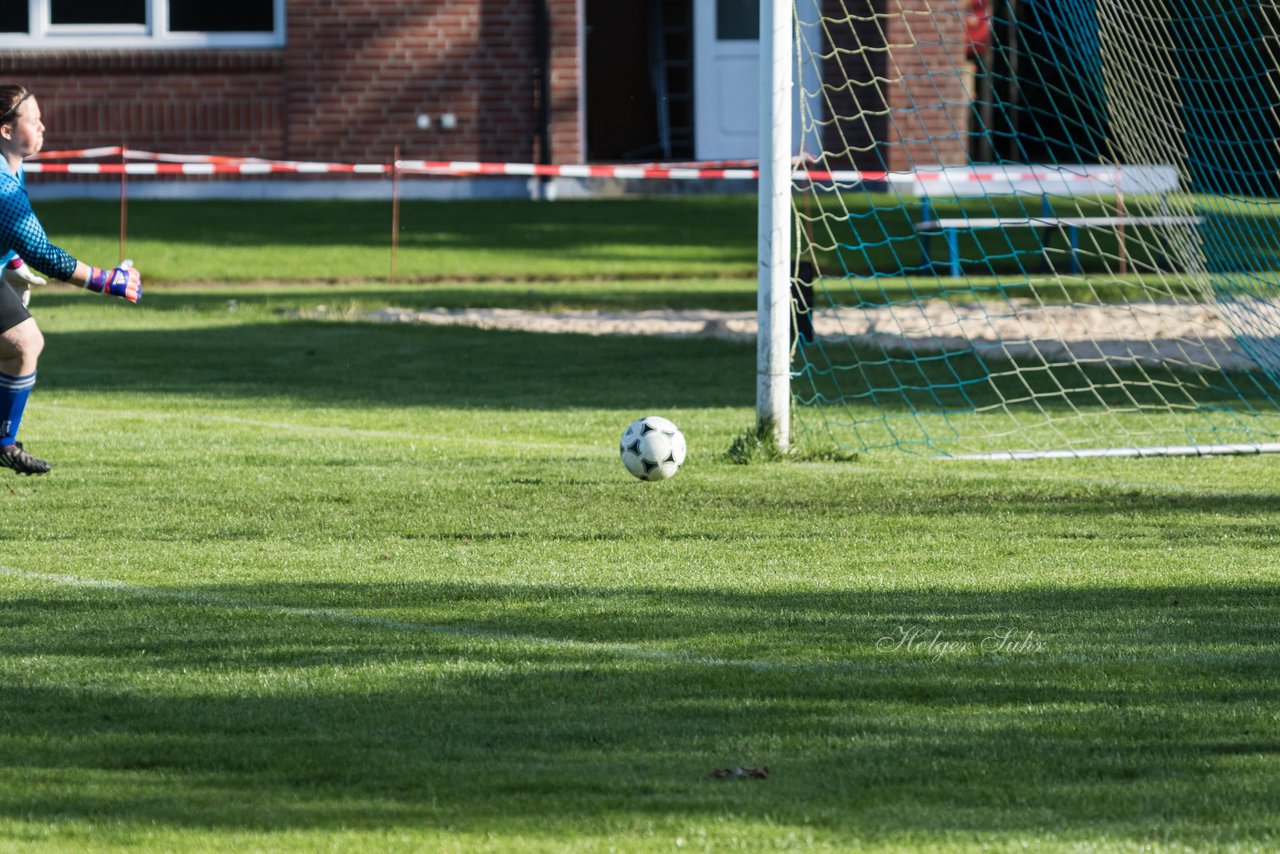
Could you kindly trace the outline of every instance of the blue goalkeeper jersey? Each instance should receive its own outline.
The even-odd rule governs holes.
[[[60,248],[50,243],[42,226],[32,210],[25,186],[24,176],[21,170],[15,175],[10,173],[6,165],[0,162],[0,248],[6,252],[1,263],[5,263],[16,254],[21,256],[32,268],[48,276],[63,281],[69,280],[76,267],[76,259]]]

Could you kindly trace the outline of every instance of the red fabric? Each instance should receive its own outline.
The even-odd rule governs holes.
[[[986,0],[971,0],[970,11],[966,16],[966,22],[968,41],[968,54],[970,58],[984,57],[989,53],[991,46],[991,28],[990,17],[986,8]]]

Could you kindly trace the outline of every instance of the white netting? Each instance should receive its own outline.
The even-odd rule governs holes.
[[[1280,313],[1277,309],[1277,113],[1275,3],[1219,1],[1191,4],[1168,0],[986,0],[821,0],[820,17],[798,5],[797,56],[805,146],[794,205],[800,278],[813,279],[812,335],[802,334],[792,359],[802,424],[859,449],[894,447],[930,453],[1267,443],[1277,438]]]

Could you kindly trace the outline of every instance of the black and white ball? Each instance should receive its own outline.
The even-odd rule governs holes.
[[[684,461],[686,454],[686,444],[684,436],[673,422],[658,416],[646,416],[631,423],[623,433],[620,445],[621,460],[628,472],[638,478],[647,481],[663,480],[674,476]]]

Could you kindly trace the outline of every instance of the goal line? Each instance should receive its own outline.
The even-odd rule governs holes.
[[[270,614],[287,618],[327,622],[386,631],[417,633],[483,641],[526,644],[553,649],[564,649],[623,658],[722,668],[741,668],[758,671],[819,671],[875,669],[875,663],[790,662],[766,659],[731,659],[629,643],[560,638],[449,624],[439,624],[375,616],[333,608],[317,608],[256,602],[188,588],[168,588],[140,585],[117,580],[92,578],[69,574],[38,572],[0,565],[0,577],[61,587],[97,590],[135,598],[165,601],[198,607],[227,609]]]
[[[1048,459],[1089,458],[1199,457],[1204,456],[1256,455],[1280,452],[1280,443],[1255,444],[1186,445],[1125,448],[1085,448],[1069,450],[1022,451],[945,455],[942,459],[959,460],[985,460],[1002,461]]]

